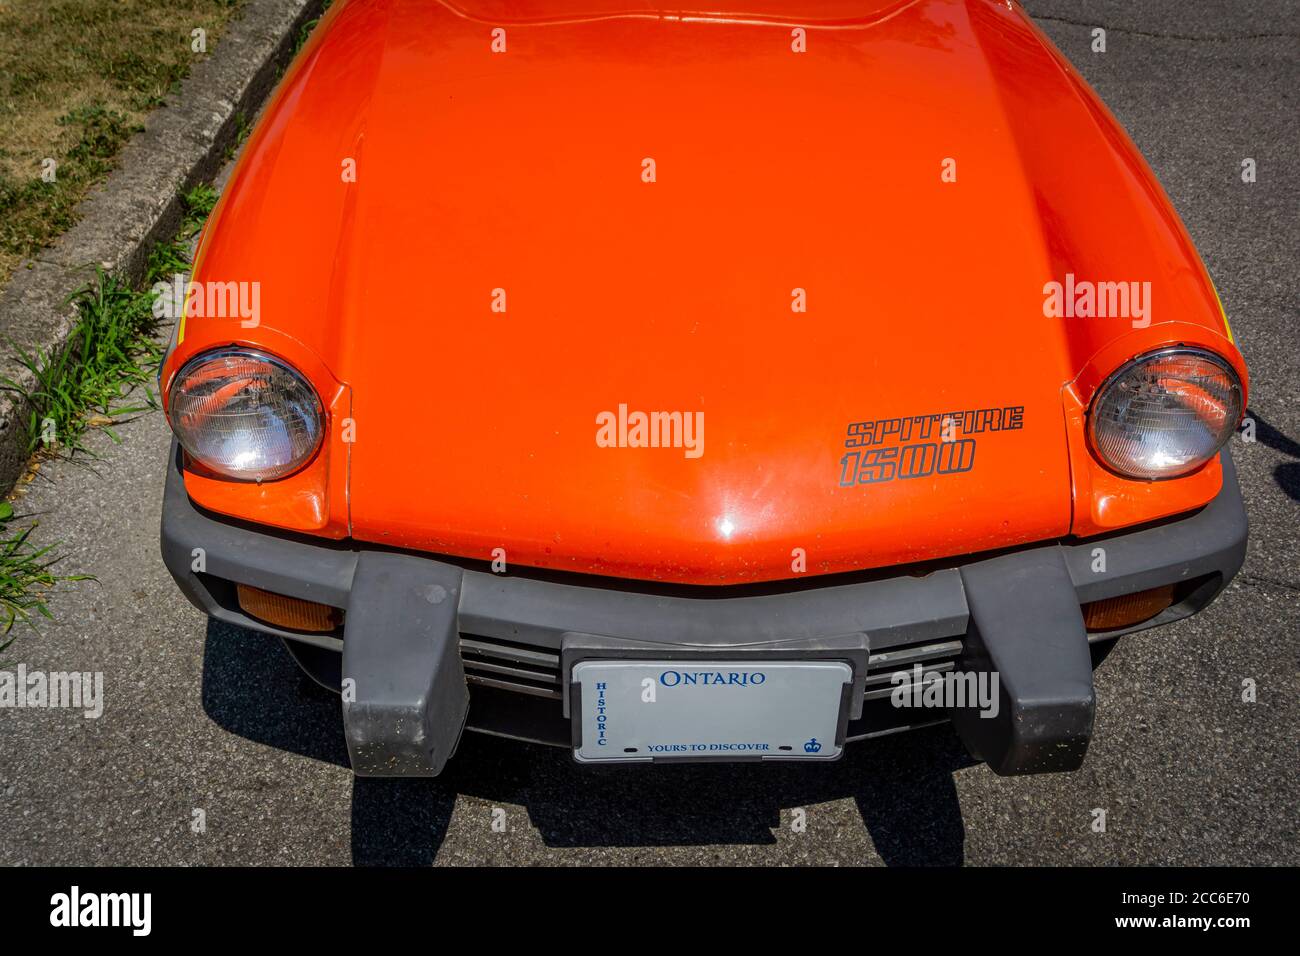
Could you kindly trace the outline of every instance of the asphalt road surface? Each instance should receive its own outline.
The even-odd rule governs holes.
[[[1174,201],[1212,272],[1250,365],[1257,443],[1232,442],[1252,526],[1246,569],[1208,611],[1186,622],[1124,639],[1097,671],[1097,732],[1083,769],[1073,774],[1003,779],[969,759],[946,726],[851,747],[843,762],[822,766],[668,766],[652,770],[582,770],[562,751],[468,734],[445,777],[436,781],[355,781],[347,766],[337,699],[312,688],[275,640],[209,623],[179,595],[158,557],[158,520],[168,436],[159,412],[125,426],[122,447],[100,441],[105,458],[90,468],[60,462],[47,467],[19,507],[42,515],[42,539],[64,541],[65,569],[99,577],[55,599],[56,622],[21,638],[0,660],[0,667],[104,672],[106,706],[99,720],[57,710],[0,710],[0,864],[672,863],[1275,864],[1300,862],[1296,828],[1300,607],[1300,340],[1296,325],[1300,159],[1300,60],[1296,3],[1070,3],[1035,0],[1030,9],[1127,127]],[[1090,52],[1091,29],[1107,28],[1107,53]],[[1257,161],[1258,181],[1242,183],[1240,162]],[[1241,702],[1243,678],[1257,681],[1257,702]],[[1106,832],[1093,832],[1095,809],[1106,810]]]

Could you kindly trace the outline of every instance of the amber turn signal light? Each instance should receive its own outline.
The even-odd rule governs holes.
[[[333,631],[342,621],[343,612],[339,609],[326,605],[274,593],[243,584],[237,584],[237,593],[240,606],[249,615],[276,626],[300,631],[323,632]]]
[[[1084,624],[1089,632],[1110,631],[1132,626],[1149,620],[1174,603],[1174,585],[1170,584],[1130,594],[1093,602],[1083,605]]]

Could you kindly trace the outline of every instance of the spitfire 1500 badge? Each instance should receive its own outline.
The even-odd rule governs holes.
[[[843,446],[849,450],[840,460],[840,485],[844,487],[888,481],[967,472],[974,467],[977,443],[974,436],[987,432],[1017,430],[1023,426],[1023,405],[939,413],[850,423]]]

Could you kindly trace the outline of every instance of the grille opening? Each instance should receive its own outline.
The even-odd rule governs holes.
[[[472,683],[552,699],[562,699],[559,652],[501,639],[463,633],[460,637],[461,655],[467,679]],[[871,655],[866,676],[865,700],[887,700],[899,684],[910,687],[916,676],[915,667],[919,665],[921,677],[953,670],[964,646],[959,639],[922,645],[890,649]],[[894,675],[899,673],[907,675],[896,682]]]
[[[481,700],[482,709],[471,704],[470,727],[560,746],[568,746],[570,727],[556,702],[561,698],[558,652],[506,640],[462,633],[460,640],[465,671],[472,688],[471,700]],[[923,673],[953,670],[963,646],[959,639],[885,650],[870,657],[862,719],[850,722],[847,735],[853,740],[943,722],[947,717],[926,711],[893,707],[889,698],[892,674],[902,672],[913,678],[912,664],[921,663]],[[321,648],[292,639],[283,642],[303,668],[321,685],[337,693],[340,685],[342,655],[338,649]]]
[[[909,688],[919,680],[926,680],[930,674],[941,674],[954,670],[963,649],[963,643],[960,639],[893,649],[874,654],[869,657],[864,698],[868,702],[878,700],[888,701],[890,697],[899,687]]]
[[[559,668],[559,653],[514,642],[468,634],[460,634],[461,656],[467,680],[471,683],[558,700],[562,698]]]

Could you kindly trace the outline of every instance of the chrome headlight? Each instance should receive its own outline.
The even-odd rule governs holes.
[[[229,347],[201,353],[186,363],[174,377],[168,400],[168,420],[178,441],[193,458],[213,471],[234,479],[265,480],[287,476],[309,461],[321,444],[323,429],[323,408],[315,391],[302,375],[279,359],[252,349]]]
[[[1098,390],[1090,406],[1089,433],[1092,447],[1105,465],[1125,476],[1143,479],[1171,478],[1195,470],[1215,455],[1237,427],[1242,411],[1242,387],[1238,376],[1226,360],[1204,349],[1178,347],[1164,349],[1137,357],[1120,368]]]

